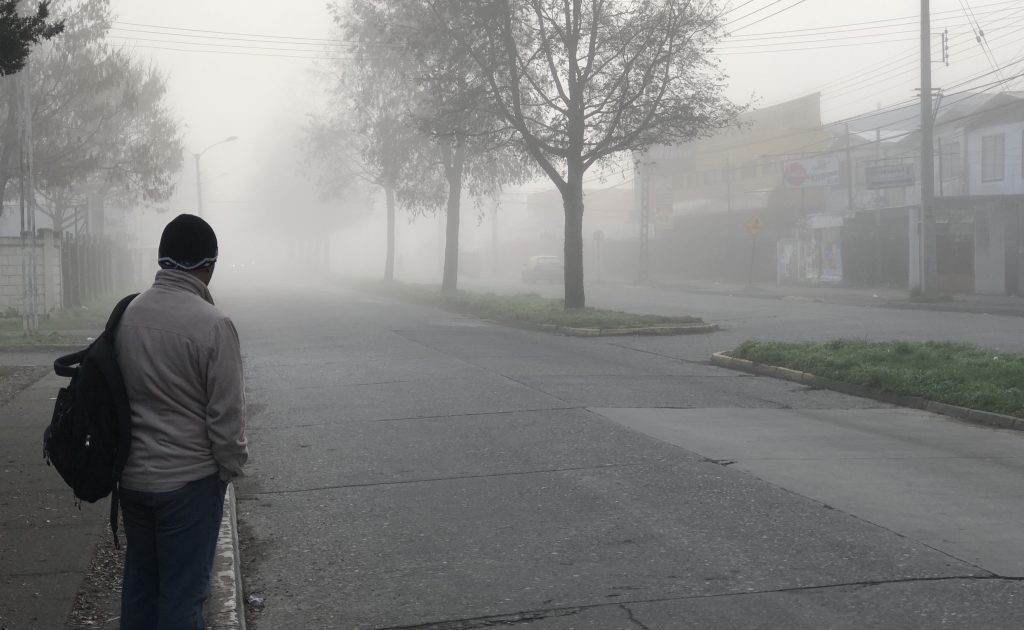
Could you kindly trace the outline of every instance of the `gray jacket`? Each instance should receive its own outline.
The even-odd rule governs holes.
[[[132,440],[128,460],[121,479],[126,489],[148,492],[168,492],[218,472],[224,481],[240,475],[248,454],[244,432],[245,408],[243,375],[238,334],[232,322],[214,304],[208,288],[190,273],[174,270],[160,270],[152,287],[137,297],[126,311],[117,332],[116,349],[132,412]]]

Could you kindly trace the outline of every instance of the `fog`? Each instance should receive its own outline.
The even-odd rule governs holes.
[[[379,186],[357,182],[341,193],[326,194],[307,155],[306,125],[332,112],[324,74],[340,63],[357,63],[338,42],[339,32],[322,2],[205,1],[110,0],[114,20],[107,41],[152,64],[168,77],[165,104],[179,125],[185,155],[171,197],[165,201],[131,204],[119,220],[137,248],[155,248],[162,225],[177,213],[197,211],[196,153],[200,152],[204,213],[221,234],[224,264],[278,267],[318,241],[317,272],[376,277],[383,274],[385,239],[384,199]],[[820,0],[776,2],[760,1],[724,3],[728,33],[715,50],[728,77],[724,95],[753,112],[820,92],[819,115],[822,124],[905,103],[912,109],[918,80],[917,0],[846,2]],[[515,277],[529,255],[562,255],[562,208],[554,187],[541,175],[531,182],[506,188],[498,199],[464,197],[460,248],[467,276]],[[1023,70],[1017,33],[1022,17],[1015,3],[990,1],[973,6],[973,20],[956,0],[933,1],[934,86],[996,94],[1019,85],[1018,79],[988,86],[995,78],[1011,77]],[[630,154],[624,154],[601,170],[594,168],[585,175],[584,261],[588,276],[627,281],[642,276],[637,259],[640,197]],[[438,283],[443,268],[444,208],[413,213],[398,211],[395,277]],[[751,212],[770,194],[765,188],[742,190],[740,186],[703,193],[705,206],[744,206]],[[718,278],[710,261],[707,268],[676,270],[710,281],[743,281],[742,274]],[[676,192],[671,220],[686,218],[690,202]],[[670,232],[663,223],[653,230],[654,248],[664,247]],[[699,221],[684,228],[699,239],[713,236]],[[610,240],[607,262],[598,250],[597,239]],[[776,245],[767,236],[760,246],[771,251]],[[987,50],[977,40],[978,27],[984,31]],[[765,272],[756,280],[769,281],[773,274]]]

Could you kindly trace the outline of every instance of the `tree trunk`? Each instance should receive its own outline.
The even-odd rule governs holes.
[[[446,147],[445,174],[449,189],[446,210],[446,231],[443,275],[441,291],[443,295],[454,295],[457,291],[459,256],[459,245],[462,178],[465,156],[462,145],[455,147],[454,151]]]
[[[0,125],[0,202],[4,201],[7,185],[16,171],[14,164],[15,151],[19,146],[17,135],[17,118],[18,106],[17,97],[18,91],[15,87],[15,80],[7,80],[3,93],[7,100],[6,117]]]
[[[584,208],[582,182],[583,166],[569,162],[567,184],[562,191],[565,219],[564,224],[564,292],[566,309],[584,308],[586,304],[584,285],[583,258],[583,214]]]
[[[386,253],[385,272],[384,277],[386,281],[390,282],[394,279],[395,257],[395,228],[396,210],[395,191],[393,185],[387,185],[385,188],[387,223],[387,236]]]

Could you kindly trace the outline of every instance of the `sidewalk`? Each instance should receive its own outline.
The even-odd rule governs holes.
[[[97,543],[109,539],[109,498],[77,508],[73,494],[54,469],[45,464],[42,455],[42,435],[50,419],[55,393],[69,381],[49,372],[5,404],[0,400],[0,576],[0,630],[57,630],[65,627],[80,590],[89,609],[99,616],[97,628],[117,628],[118,600],[112,593],[93,593],[83,587]],[[238,544],[234,490],[229,488],[207,604],[207,626],[212,630],[245,630],[238,557]],[[0,351],[0,361],[5,365],[38,365],[53,361],[46,351]],[[120,575],[106,575],[113,567],[101,566],[93,576],[102,585],[120,581]],[[123,527],[119,533],[120,544],[125,545]]]
[[[898,289],[856,288],[828,285],[780,285],[763,283],[750,285],[705,281],[688,280],[676,282],[653,282],[652,286],[663,289],[711,293],[769,299],[800,299],[839,304],[921,310],[979,313],[1024,317],[1024,297],[999,295],[953,294],[948,301],[926,302],[912,301],[908,290]]]
[[[110,534],[106,529],[108,503],[86,504],[76,508],[74,497],[55,470],[45,465],[42,455],[42,434],[51,417],[54,393],[67,381],[50,373],[24,390],[0,408],[0,559],[0,630],[52,630],[63,628],[99,537]]]

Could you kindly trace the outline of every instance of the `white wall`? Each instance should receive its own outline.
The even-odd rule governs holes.
[[[969,195],[976,195],[1024,194],[1024,176],[1022,176],[1022,134],[1024,134],[1024,122],[1016,122],[1011,124],[999,125],[972,130],[967,134],[966,151],[966,162],[969,180]],[[984,136],[997,135],[1003,133],[1005,139],[1004,174],[1002,181],[982,182],[982,140]]]

